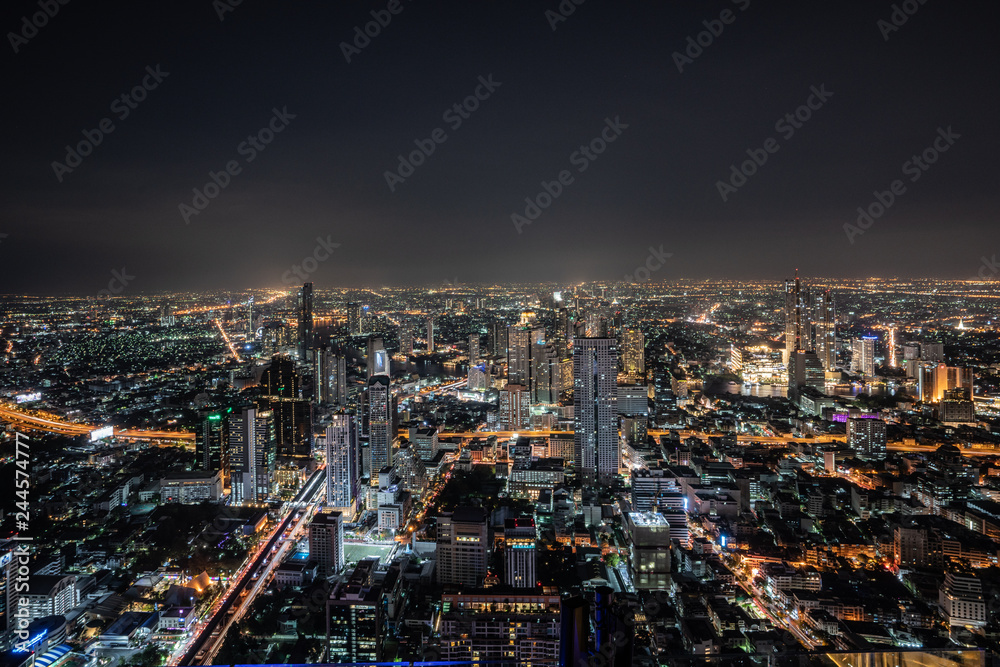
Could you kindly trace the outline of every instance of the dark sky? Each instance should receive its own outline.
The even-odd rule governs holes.
[[[282,286],[292,266],[313,255],[318,236],[340,245],[309,274],[318,287],[505,281],[619,279],[646,262],[651,246],[672,254],[651,278],[784,278],[796,267],[811,276],[974,277],[984,256],[1000,252],[997,6],[993,3],[910,0],[907,21],[885,39],[877,21],[892,17],[891,2],[631,2],[587,0],[553,30],[545,14],[560,3],[400,0],[401,11],[348,64],[340,46],[389,3],[243,1],[220,21],[215,2],[68,2],[14,53],[10,38],[39,5],[18,0],[4,3],[5,134],[0,221],[1,292],[96,294],[124,266],[131,291]],[[178,208],[232,159],[243,170],[187,225]],[[448,138],[392,192],[384,175],[438,127]],[[724,202],[716,185],[770,137],[779,149]],[[850,242],[844,227],[898,178],[905,189],[881,218]],[[517,230],[511,218],[565,169],[574,179],[534,222]],[[107,117],[115,126],[80,164],[57,180],[53,164]],[[250,163],[237,147],[268,124],[276,107],[296,116]],[[500,84],[454,131],[441,115],[490,76]],[[728,8],[733,20],[680,73],[673,57]],[[959,136],[914,183],[903,166],[948,127]],[[617,117],[627,126],[582,173],[570,157]],[[148,65],[169,73],[124,120],[114,100],[142,82]],[[833,93],[789,138],[775,122],[806,103],[813,86]]]

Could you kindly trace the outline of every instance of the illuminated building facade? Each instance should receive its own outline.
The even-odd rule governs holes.
[[[585,475],[595,474],[604,478],[616,475],[619,469],[620,459],[617,414],[617,373],[618,351],[616,338],[577,338],[574,343],[573,353],[574,375],[574,431],[576,458]]]

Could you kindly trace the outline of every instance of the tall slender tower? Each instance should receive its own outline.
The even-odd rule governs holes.
[[[631,381],[639,381],[645,378],[644,353],[645,342],[643,332],[637,328],[630,328],[623,332],[622,341],[623,371]]]
[[[792,356],[797,349],[811,350],[811,326],[809,314],[809,295],[808,288],[803,288],[796,269],[796,274],[794,280],[785,280],[785,346],[784,361],[787,365],[790,361]]]
[[[300,362],[308,362],[312,353],[313,331],[313,283],[308,282],[303,284],[299,293],[298,334],[298,354]]]
[[[617,424],[617,369],[618,355],[617,340],[612,338],[577,338],[574,343],[573,360],[574,382],[574,444],[576,455],[585,475],[597,474],[599,478],[607,479],[617,474],[620,463],[619,442]]]
[[[479,333],[474,333],[469,336],[469,365],[472,366],[478,362],[480,349],[480,340]]]
[[[387,375],[375,375],[368,380],[369,440],[371,462],[371,478],[373,486],[378,484],[378,473],[383,467],[392,465],[392,444],[396,434],[396,415],[395,402],[390,390],[390,381]]]
[[[431,354],[435,353],[434,332],[434,325],[433,316],[429,316],[426,321],[426,330],[427,352]]]
[[[814,318],[815,350],[824,371],[831,371],[835,369],[836,363],[836,318],[835,307],[831,293],[829,289],[824,289],[817,294],[814,303]]]
[[[270,496],[274,476],[276,444],[274,419],[271,411],[261,411],[253,407],[243,408],[239,414],[229,415],[229,442],[231,473],[231,503],[235,505],[251,504],[262,502]]]
[[[356,418],[352,415],[342,413],[331,416],[331,424],[326,428],[327,470],[327,505],[348,512],[353,508],[359,491],[360,471],[357,466],[359,445],[357,423]]]

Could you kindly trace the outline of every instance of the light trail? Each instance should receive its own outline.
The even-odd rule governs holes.
[[[222,336],[235,358],[238,363],[242,363],[242,360],[223,328],[220,322],[217,317],[214,321]]]

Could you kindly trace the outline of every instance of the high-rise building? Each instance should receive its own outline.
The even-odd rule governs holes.
[[[276,355],[272,359],[270,364],[263,372],[261,380],[264,395],[270,398],[299,398],[299,376],[295,369],[295,364],[288,356]]]
[[[412,354],[414,349],[413,342],[413,331],[406,325],[400,325],[397,332],[400,348],[400,353],[408,356]]]
[[[557,347],[553,342],[542,345],[537,344],[532,346],[531,369],[532,386],[531,393],[533,403],[552,404],[559,402],[561,375],[560,357]]]
[[[820,392],[824,391],[825,383],[825,371],[818,356],[814,351],[798,349],[793,352],[788,363],[788,387],[791,396],[796,396],[802,387],[810,387]]]
[[[624,331],[622,337],[622,348],[623,370],[630,381],[639,381],[645,378],[645,340],[643,332],[637,328],[629,328]]]
[[[370,336],[368,340],[366,361],[368,377],[372,377],[376,375],[390,375],[389,357],[383,343],[383,339],[378,336]]]
[[[612,338],[579,338],[574,341],[573,358],[574,380],[574,431],[576,458],[584,474],[606,478],[616,475],[620,464],[620,458],[617,422],[617,366],[618,356],[617,341]]]
[[[369,442],[371,461],[372,481],[377,483],[375,473],[385,467],[392,465],[392,447],[396,434],[396,410],[395,399],[390,390],[390,381],[387,375],[375,375],[368,380],[368,388]]]
[[[808,287],[803,288],[796,269],[796,275],[794,280],[785,280],[785,349],[784,360],[787,365],[795,350],[800,349],[806,350],[811,348],[810,297]]]
[[[671,547],[670,524],[664,515],[652,512],[627,512],[625,524],[629,534],[631,547],[630,560],[633,580],[637,588],[654,590],[667,588],[670,580],[671,564]]]
[[[359,303],[351,302],[346,304],[348,331],[350,335],[361,335],[362,311],[361,306]]]
[[[944,347],[943,343],[932,343],[924,342],[920,344],[920,357],[922,361],[937,362],[945,362],[944,351]]]
[[[329,576],[338,574],[344,567],[344,542],[343,517],[340,511],[320,512],[314,515],[309,526],[309,557],[318,563],[322,574]]]
[[[498,416],[498,430],[506,431],[527,430],[530,426],[530,411],[531,401],[530,394],[526,386],[518,384],[507,384],[499,393]]]
[[[507,361],[508,371],[507,378],[509,384],[520,385],[529,387],[531,372],[530,366],[531,350],[531,329],[513,325],[507,328]]]
[[[434,323],[433,316],[429,316],[426,321],[426,332],[427,352],[431,354],[435,353],[434,330]]]
[[[866,376],[874,376],[875,362],[874,363],[875,349],[875,342],[878,338],[874,336],[865,336],[853,340],[852,351],[851,371],[857,373],[861,373]]]
[[[392,565],[381,584],[376,583],[374,575],[378,557],[365,559],[359,562],[346,580],[337,583],[327,602],[327,655],[334,657],[340,662],[355,664],[369,664],[383,660],[383,643],[387,636],[387,611],[390,605],[395,606],[396,596],[393,591],[399,586],[399,568]]]
[[[487,334],[487,348],[490,354],[496,358],[506,358],[508,354],[508,328],[503,322],[495,321],[490,324]]]
[[[336,406],[345,407],[348,403],[346,363],[346,358],[343,354],[338,354],[331,363],[331,403]]]
[[[332,415],[331,424],[326,428],[327,482],[327,505],[338,509],[351,515],[356,502],[359,490],[360,470],[358,466],[359,456],[359,442],[356,416],[344,413]]]
[[[886,431],[886,424],[882,419],[859,418],[848,418],[847,423],[847,445],[858,453],[861,457],[873,459],[884,459],[886,455],[887,438]]]
[[[505,520],[504,533],[504,550],[505,568],[504,584],[516,588],[533,588],[537,585],[536,574],[536,560],[537,554],[535,521],[530,518],[514,518]]]
[[[275,421],[271,412],[260,410],[254,407],[248,407],[228,416],[231,487],[231,503],[235,505],[255,504],[263,502],[270,497],[273,486],[276,447],[275,434]]]
[[[480,337],[478,332],[470,335],[469,338],[469,365],[472,366],[478,362],[480,355]]]
[[[813,305],[814,333],[814,348],[821,365],[824,371],[834,371],[836,366],[836,310],[830,290],[826,289],[818,292]]]
[[[467,388],[470,391],[486,391],[489,383],[489,377],[486,370],[485,364],[470,366],[468,373]]]
[[[453,584],[475,588],[480,587],[487,572],[487,553],[489,545],[487,515],[482,507],[458,507],[451,515],[437,517],[437,563],[436,567],[438,584]]]
[[[971,574],[959,574],[952,572],[946,572],[944,584],[939,591],[939,603],[949,624],[953,626],[966,626],[981,627],[987,625],[986,608],[982,588],[981,579]]]
[[[228,415],[232,412],[232,408],[207,410],[201,412],[197,433],[196,448],[196,467],[201,470],[211,471],[218,470],[222,471],[224,476],[228,478],[229,474],[229,448]]]
[[[311,361],[313,341],[313,283],[305,282],[299,292],[298,303],[298,352],[299,360],[304,363]]]

